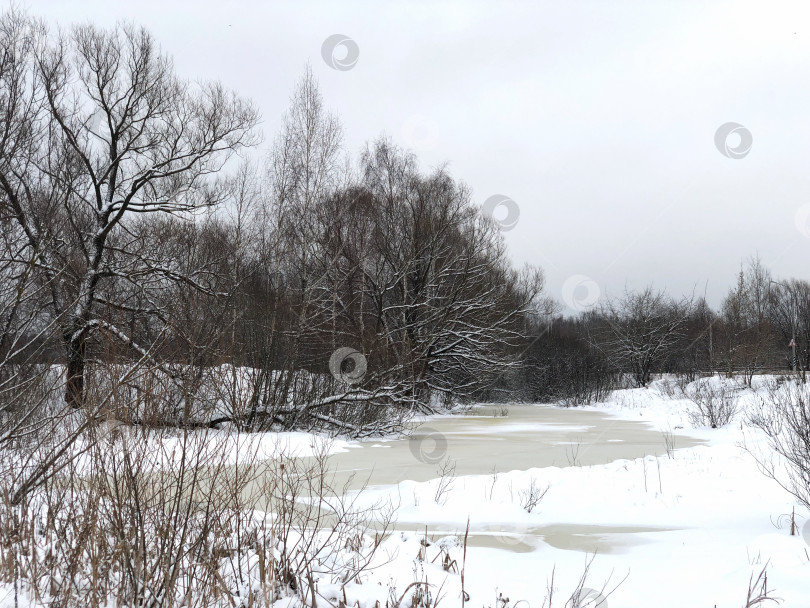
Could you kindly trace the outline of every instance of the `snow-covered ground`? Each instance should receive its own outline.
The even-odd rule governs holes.
[[[499,474],[495,480],[489,475],[459,477],[438,505],[435,499],[438,480],[421,483],[402,481],[397,487],[366,490],[364,500],[373,501],[389,495],[400,503],[399,520],[428,526],[428,561],[441,552],[439,544],[454,546],[449,554],[461,565],[462,553],[457,540],[443,535],[463,538],[468,517],[472,531],[467,548],[465,585],[472,606],[502,606],[497,597],[509,598],[510,605],[542,606],[548,580],[554,571],[555,605],[563,606],[596,549],[586,586],[600,590],[609,579],[606,606],[626,608],[744,607],[749,581],[767,564],[767,588],[788,607],[810,607],[810,523],[801,531],[808,514],[796,507],[799,535],[790,536],[789,516],[796,501],[774,481],[761,474],[752,455],[742,447],[744,443],[756,453],[767,449],[762,435],[743,424],[741,413],[723,429],[692,429],[687,413],[689,400],[666,397],[659,381],[648,388],[617,391],[608,402],[583,409],[596,409],[621,418],[644,421],[663,431],[680,427],[709,443],[667,454],[594,466],[547,467]],[[447,574],[436,564],[415,562],[425,533],[396,533],[383,545],[396,559],[376,572],[364,584],[347,587],[348,602],[371,607],[385,585],[394,585],[400,594],[407,585],[423,576],[438,588],[443,582],[444,605],[453,606],[460,604],[460,576]],[[533,482],[550,490],[530,514],[520,506],[520,496]],[[747,407],[757,399],[754,391],[742,392],[741,406]]]
[[[345,585],[326,574],[318,580],[319,606],[345,604],[365,608],[392,606],[402,598],[402,606],[461,607],[461,569],[469,606],[488,608],[544,608],[549,588],[553,588],[553,606],[576,608],[567,600],[590,563],[586,585],[608,597],[600,608],[744,607],[749,583],[767,565],[767,588],[789,608],[810,607],[810,525],[808,515],[782,487],[761,473],[751,452],[769,456],[764,435],[747,425],[742,411],[723,429],[694,428],[689,419],[690,400],[675,397],[662,380],[647,388],[616,391],[608,402],[568,411],[575,418],[589,410],[608,414],[615,420],[644,422],[661,433],[661,454],[588,466],[553,466],[424,481],[407,480],[366,488],[355,497],[358,508],[388,501],[397,505],[397,528],[382,540],[373,568]],[[303,433],[225,437],[216,449],[256,453],[269,458],[280,451],[308,457],[323,439]],[[675,451],[666,452],[664,434],[675,429],[706,442],[694,447],[680,447],[675,436]],[[735,385],[743,411],[757,403],[758,392]],[[530,513],[522,506],[531,487],[549,490]],[[0,588],[0,608],[14,606],[11,588]],[[429,589],[431,603],[413,604],[411,597],[419,589]],[[356,442],[332,441],[328,448],[334,453],[350,450]],[[493,436],[492,449],[481,451],[482,462],[496,458],[499,441]],[[791,536],[789,516],[795,509],[800,534]],[[292,595],[276,602],[277,608],[296,606],[299,602]],[[588,600],[583,593],[580,607],[595,606],[596,591]],[[600,429],[604,441],[611,442],[609,424]],[[463,539],[470,522],[465,558]],[[392,438],[372,445],[409,440]],[[769,379],[758,378],[755,389]]]

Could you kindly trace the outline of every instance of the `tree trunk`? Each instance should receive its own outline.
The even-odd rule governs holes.
[[[67,345],[68,356],[66,376],[65,400],[68,406],[78,409],[84,405],[85,399],[85,387],[84,376],[86,364],[85,358],[86,352],[86,345],[84,332],[81,332],[77,337],[70,339]]]

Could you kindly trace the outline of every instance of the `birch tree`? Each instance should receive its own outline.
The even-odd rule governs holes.
[[[452,395],[461,399],[472,395],[518,362],[514,352],[524,331],[523,318],[538,304],[543,288],[543,274],[532,267],[517,272],[509,265],[502,238],[493,223],[477,214],[468,189],[442,169],[422,175],[413,158],[382,138],[369,147],[361,161],[362,179],[359,190],[341,202],[349,211],[324,230],[329,236],[326,259],[334,260],[335,280],[342,285],[337,298],[344,323],[341,329],[367,344],[379,368],[388,370],[387,376],[408,379],[411,407],[430,409],[431,397]]]
[[[725,337],[725,357],[728,376],[740,369],[745,373],[746,382],[750,385],[754,374],[773,363],[773,335],[768,316],[771,298],[772,282],[770,273],[764,266],[756,256],[740,271],[735,285],[728,293],[722,304],[721,312]]]

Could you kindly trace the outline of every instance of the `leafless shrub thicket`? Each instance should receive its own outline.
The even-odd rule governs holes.
[[[687,413],[688,417],[694,426],[708,426],[712,428],[722,427],[731,422],[738,411],[739,398],[737,388],[726,384],[717,384],[710,380],[699,381],[689,386],[684,393],[691,403],[691,407]]]
[[[660,395],[669,399],[679,399],[684,397],[687,382],[683,382],[684,376],[679,376],[676,378],[663,378],[656,384],[656,388]]]
[[[749,412],[748,421],[751,425],[762,430],[767,437],[771,453],[765,454],[749,450],[756,459],[762,471],[776,481],[796,498],[805,508],[810,508],[810,393],[807,386],[796,379],[788,382],[772,382],[761,390],[764,394],[760,397],[756,407]]]
[[[300,460],[282,452],[260,454],[260,445],[248,436],[205,430],[157,430],[111,422],[92,426],[76,442],[73,451],[50,465],[54,471],[15,502],[12,476],[0,474],[0,579],[12,585],[19,597],[64,606],[104,606],[112,600],[121,605],[170,606],[268,605],[286,595],[296,595],[306,604],[317,604],[314,594],[318,584],[343,584],[356,579],[369,566],[393,513],[386,504],[356,509],[356,499],[345,498],[345,488],[335,488],[323,449],[310,458]],[[40,443],[28,461],[52,457]],[[20,459],[30,449],[22,448],[5,454]]]

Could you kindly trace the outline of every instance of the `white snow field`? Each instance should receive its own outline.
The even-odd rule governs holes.
[[[412,606],[411,595],[426,588],[430,595],[429,608],[462,607],[462,567],[467,606],[486,608],[585,608],[744,608],[750,579],[766,568],[768,593],[789,608],[810,608],[810,515],[778,483],[762,474],[752,453],[771,457],[764,434],[747,426],[745,410],[755,405],[768,377],[760,377],[749,390],[736,381],[713,379],[709,382],[728,383],[739,393],[741,411],[723,429],[694,428],[688,415],[690,400],[676,397],[669,380],[656,380],[648,388],[617,390],[607,402],[570,410],[549,405],[515,406],[506,417],[500,407],[483,406],[461,416],[440,416],[422,419],[411,437],[331,442],[332,462],[340,477],[356,468],[358,484],[365,479],[374,484],[355,492],[358,508],[390,500],[397,508],[395,529],[382,540],[372,568],[347,584],[325,574],[317,581],[318,605],[375,607]],[[249,437],[268,458],[279,448],[309,457],[322,438],[302,433],[271,433]],[[548,492],[529,513],[524,506],[532,486]],[[0,586],[0,608],[15,607],[13,589]],[[585,588],[578,602],[568,601],[589,563]],[[298,607],[301,601],[293,593],[274,602],[276,608]],[[455,473],[440,477],[437,470],[449,462],[456,465]],[[790,514],[794,511],[799,534],[790,535]],[[537,412],[545,423],[531,422],[527,412]],[[463,542],[469,520],[465,558]]]
[[[371,502],[390,495],[399,503],[399,528],[423,531],[394,533],[385,546],[397,558],[372,574],[364,584],[347,587],[347,601],[369,608],[379,599],[383,606],[388,586],[395,586],[399,595],[411,581],[428,579],[445,606],[460,606],[460,575],[445,573],[438,564],[416,561],[427,527],[429,561],[439,554],[441,545],[451,546],[450,555],[461,565],[464,554],[459,546],[469,517],[470,529],[466,559],[465,587],[471,606],[501,607],[506,597],[510,606],[542,606],[554,571],[554,606],[565,606],[587,563],[592,560],[586,586],[608,596],[603,603],[582,601],[582,605],[622,608],[745,607],[749,581],[767,564],[767,589],[787,607],[810,607],[810,524],[792,496],[775,482],[762,474],[750,452],[770,456],[764,436],[745,425],[743,411],[725,428],[692,429],[687,413],[690,401],[668,397],[659,380],[647,388],[616,391],[608,402],[574,410],[573,414],[595,411],[611,414],[615,421],[642,421],[661,432],[682,428],[690,435],[706,443],[681,449],[678,436],[670,458],[661,433],[659,454],[586,466],[551,466],[487,475],[459,476],[436,504],[438,479],[371,488],[364,491],[364,500]],[[529,514],[521,506],[521,496],[534,480],[538,486],[551,486],[542,501]],[[745,408],[756,402],[756,391],[741,389],[740,406]],[[498,440],[495,436],[490,450],[483,450],[480,457],[497,461]],[[795,506],[799,534],[791,536],[789,518]],[[611,433],[609,425],[602,430],[609,443]],[[754,389],[768,378],[755,378]],[[451,442],[446,457],[453,458]]]

